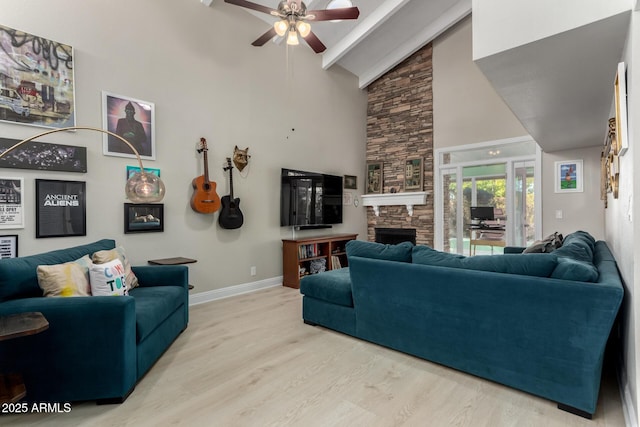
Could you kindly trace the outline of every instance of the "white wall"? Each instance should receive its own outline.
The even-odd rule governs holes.
[[[472,60],[472,19],[467,18],[434,41],[433,65],[434,117],[434,149],[509,138],[526,135],[526,131]],[[565,234],[581,229],[590,232],[595,238],[604,239],[604,204],[600,199],[600,154],[599,147],[586,149],[561,151],[551,154],[543,153],[542,178],[543,236],[558,231]],[[553,187],[554,165],[556,160],[569,160],[584,159],[585,192],[581,193],[555,194]],[[555,220],[555,210],[563,210],[564,220]]]
[[[561,1],[553,0],[541,0],[533,2],[506,0],[473,0],[472,9],[474,14],[481,26],[474,29],[473,59],[478,59],[487,56],[576,28],[629,10],[634,0],[565,0]]]
[[[270,43],[259,49],[249,44],[269,27],[240,8],[219,1],[210,9],[196,0],[77,1],[69,0],[3,0],[1,24],[74,46],[77,124],[101,127],[101,90],[156,103],[157,160],[144,163],[149,167],[159,168],[167,189],[165,204],[165,233],[123,234],[125,167],[135,161],[102,155],[100,134],[83,132],[56,134],[42,140],[88,147],[88,174],[80,174],[2,169],[1,176],[25,177],[26,227],[18,231],[21,256],[112,237],[125,248],[135,264],[145,264],[148,259],[175,256],[195,257],[199,262],[190,266],[191,281],[196,287],[194,293],[281,276],[281,238],[291,238],[291,229],[279,227],[279,168],[290,167],[326,173],[357,175],[361,190],[363,181],[366,138],[366,93],[358,88],[358,79],[338,67],[323,72],[320,59],[304,43],[289,52],[290,67],[287,63],[286,46]],[[34,178],[81,180],[87,182],[87,237],[35,239]],[[218,215],[201,215],[190,210],[191,179],[203,173],[203,162],[195,150],[201,136],[208,140],[210,174],[220,196],[228,193],[228,175],[221,169],[226,157],[231,156],[234,146],[250,147],[250,165],[241,175],[234,171],[234,195],[240,198],[246,224],[239,230],[222,230],[217,224]],[[366,236],[366,220],[363,207],[344,206],[344,224],[328,232],[354,232]],[[42,129],[11,123],[0,123],[0,136],[25,139]],[[257,276],[250,276],[250,266],[257,266]]]

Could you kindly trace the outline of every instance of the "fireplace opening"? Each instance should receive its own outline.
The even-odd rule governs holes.
[[[414,245],[416,244],[416,229],[411,228],[375,228],[375,242],[379,243],[388,244],[396,244],[407,241],[410,242]]]

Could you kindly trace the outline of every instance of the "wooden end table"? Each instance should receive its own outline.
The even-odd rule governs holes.
[[[0,316],[0,341],[13,339],[36,334],[48,329],[49,323],[43,315],[39,312],[26,312],[4,316]],[[25,397],[26,393],[26,388],[20,374],[8,374],[0,375],[0,403],[15,403]]]
[[[181,257],[172,257],[170,258],[158,259],[152,260],[148,260],[148,263],[154,265],[180,265],[194,263],[198,260],[189,258]],[[189,290],[193,289],[194,285],[188,284]]]

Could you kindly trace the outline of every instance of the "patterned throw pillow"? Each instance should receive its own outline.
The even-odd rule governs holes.
[[[138,286],[138,280],[131,268],[131,265],[123,247],[120,246],[114,249],[95,252],[92,257],[93,264],[101,264],[117,259],[124,265],[127,288],[128,291]]]
[[[84,296],[90,296],[91,290],[89,280],[89,269],[92,264],[90,257],[87,255],[75,261],[62,264],[50,265],[41,265],[37,267],[37,272],[38,284],[43,291],[44,297],[50,297],[57,296],[61,297]]]
[[[122,263],[117,258],[115,260],[100,264],[95,264],[89,269],[91,292],[93,296],[115,296],[128,295],[127,288],[125,281],[125,269]]]

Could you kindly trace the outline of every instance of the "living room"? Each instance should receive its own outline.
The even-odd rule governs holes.
[[[189,266],[190,301],[195,312],[187,332],[198,321],[208,322],[203,309],[209,302],[255,290],[278,287],[282,281],[282,239],[293,238],[291,228],[280,227],[280,175],[281,167],[357,177],[357,188],[351,191],[352,203],[343,206],[343,222],[325,233],[357,233],[359,239],[367,240],[371,208],[362,205],[368,149],[368,91],[360,88],[357,77],[340,67],[321,68],[322,59],[303,43],[293,49],[273,42],[257,49],[249,43],[263,31],[264,23],[237,7],[215,0],[210,8],[196,0],[182,1],[91,2],[90,6],[67,0],[22,2],[9,0],[4,4],[2,25],[74,46],[76,124],[102,128],[102,92],[107,92],[152,102],[155,106],[156,160],[144,160],[145,167],[160,169],[166,190],[163,233],[123,233],[123,209],[126,166],[135,165],[135,160],[102,155],[102,135],[90,132],[63,132],[44,137],[41,141],[87,147],[87,173],[3,169],[3,177],[24,177],[25,212],[24,228],[6,231],[18,235],[20,256],[34,254],[109,238],[124,246],[133,265],[146,264],[148,260],[180,256],[198,260]],[[632,89],[639,80],[638,47],[630,41],[638,39],[638,4],[634,1],[627,6],[632,12],[627,41],[619,60],[628,63],[629,151],[620,160],[621,178],[618,199],[608,194],[608,208],[600,198],[600,154],[607,127],[606,117],[602,125],[602,137],[590,147],[542,153],[542,214],[540,235],[586,230],[609,244],[626,284],[622,324],[621,387],[628,425],[637,425],[639,376],[636,362],[635,265],[640,257],[633,244],[640,235],[630,219],[636,206],[632,181],[636,154],[633,145],[640,131],[633,120],[639,114]],[[491,141],[500,141],[529,134],[473,61],[473,16],[467,16],[432,42],[433,86],[432,150]],[[36,239],[35,179],[86,181],[86,236]],[[240,200],[245,223],[237,230],[219,228],[217,215],[200,214],[191,210],[192,180],[203,173],[204,163],[198,145],[202,137],[208,141],[208,170],[220,196],[229,194],[229,173],[223,169],[236,147],[248,148],[249,160],[244,171],[233,170],[233,192]],[[566,195],[554,193],[553,165],[558,160],[583,159],[584,193]],[[20,124],[1,122],[2,138],[23,139],[41,130]],[[320,234],[322,230],[295,232],[297,236]],[[232,311],[233,297],[222,302]],[[139,385],[134,395],[151,387]],[[162,357],[156,369],[170,362]],[[555,218],[560,209],[565,217]]]

